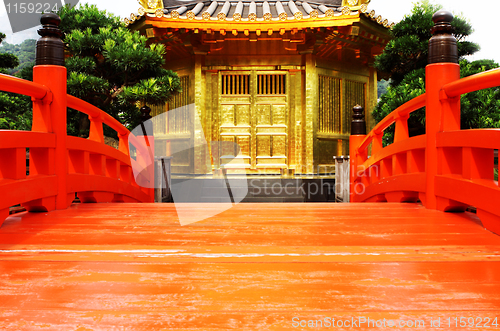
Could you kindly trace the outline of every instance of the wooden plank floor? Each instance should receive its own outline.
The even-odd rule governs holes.
[[[333,321],[361,330],[381,328],[384,319],[388,329],[406,329],[403,325],[425,323],[411,329],[429,330],[439,322],[442,330],[484,330],[486,325],[495,330],[495,317],[500,328],[500,237],[483,229],[478,219],[473,214],[453,214],[427,210],[415,204],[241,204],[206,221],[180,227],[173,204],[87,204],[74,206],[67,210],[36,214],[23,213],[9,217],[0,230],[0,330],[323,330]],[[208,204],[187,204],[180,207],[195,211],[212,207]],[[473,323],[460,328],[460,317],[474,318]]]

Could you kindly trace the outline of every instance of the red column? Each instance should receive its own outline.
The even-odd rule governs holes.
[[[448,83],[460,79],[460,68],[458,64],[452,63],[437,63],[426,66],[426,91],[427,95],[426,114],[426,137],[427,141],[426,152],[426,181],[427,187],[425,201],[422,201],[427,208],[437,209],[437,200],[435,194],[435,177],[438,173],[438,151],[436,145],[436,136],[438,132],[442,132],[444,128],[444,118],[449,118],[450,114],[446,114],[446,112],[456,112],[460,113],[460,109],[459,105],[453,109],[449,107],[443,107],[443,103],[448,100],[440,100],[441,88]],[[458,120],[458,127],[456,130],[460,129]]]
[[[351,135],[349,140],[350,158],[350,202],[361,202],[358,198],[357,191],[359,194],[360,190],[359,185],[364,185],[359,181],[355,181],[356,176],[359,172],[364,170],[359,168],[364,162],[366,158],[365,152],[359,153],[358,148],[367,136],[365,135]]]
[[[67,72],[66,67],[54,65],[39,65],[34,67],[33,78],[34,82],[47,86],[52,91],[52,101],[50,104],[51,131],[56,135],[56,145],[54,159],[55,173],[57,177],[57,181],[58,193],[56,197],[56,209],[66,209],[73,198],[68,197],[66,184],[68,171],[66,139],[67,135]]]
[[[439,11],[434,14],[433,19],[435,25],[432,30],[433,36],[430,40],[429,45],[429,64],[426,68],[426,93],[427,97],[426,110],[426,194],[420,197],[424,205],[428,208],[437,209],[437,198],[435,194],[435,178],[439,171],[439,152],[436,146],[436,137],[437,133],[445,130],[460,130],[460,103],[453,99],[448,99],[441,88],[446,84],[454,81],[460,79],[460,68],[458,64],[458,54],[456,40],[452,33],[453,29],[451,23],[453,16],[450,12],[444,11]]]
[[[63,34],[59,29],[60,17],[53,13],[42,14],[41,23],[43,27],[38,32],[42,37],[37,41],[36,52],[36,65],[33,72],[33,81],[46,86],[50,89],[50,94],[42,100],[34,100],[33,113],[33,131],[47,132],[54,133],[56,137],[56,144],[55,149],[38,149],[34,148],[30,150],[30,166],[32,166],[32,175],[55,175],[57,179],[57,197],[48,197],[24,204],[29,211],[60,209],[66,209],[73,200],[75,194],[68,194],[67,189],[68,161],[68,155],[66,143],[67,133],[67,71],[64,65],[64,45],[61,39]]]

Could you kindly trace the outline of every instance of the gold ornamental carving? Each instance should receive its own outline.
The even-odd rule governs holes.
[[[370,3],[371,0],[342,0],[342,6],[350,8],[351,11],[356,11],[360,10],[363,12],[367,11],[365,10],[366,6]]]
[[[164,8],[163,1],[161,0],[138,0],[139,3],[145,11],[149,13],[153,13],[156,15],[158,9],[162,9]]]

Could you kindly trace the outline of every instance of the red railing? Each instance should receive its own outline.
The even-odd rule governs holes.
[[[451,63],[436,63],[426,67],[426,93],[414,99],[395,110],[384,119],[367,135],[351,135],[351,202],[376,201],[403,202],[414,202],[419,200],[428,208],[446,211],[463,211],[470,206],[476,207],[478,215],[486,228],[500,234],[500,188],[494,178],[494,151],[500,149],[500,129],[460,130],[460,96],[463,94],[500,85],[500,68],[465,78],[459,80],[459,65]],[[426,106],[426,135],[408,138],[408,121],[410,113]],[[382,146],[383,133],[391,124],[395,124],[395,134],[394,143],[386,147]]]
[[[33,101],[33,122],[31,131],[0,131],[0,225],[8,215],[10,207],[20,204],[30,211],[48,211],[67,208],[73,201],[76,194],[82,202],[153,202],[153,191],[147,183],[152,181],[154,175],[152,164],[146,157],[150,154],[144,143],[131,134],[126,128],[110,115],[80,99],[66,94],[66,68],[61,66],[43,65],[34,67],[34,83],[7,75],[0,75],[0,90],[30,96]],[[67,136],[67,107],[88,114],[91,123],[89,139]],[[103,123],[118,132],[119,144],[118,150],[104,144]],[[29,176],[26,175],[26,152],[29,148]],[[137,151],[137,155],[131,158],[129,145],[133,145]],[[134,177],[133,168],[147,170]]]
[[[355,171],[351,176],[351,192],[354,193],[351,201],[387,201],[386,194],[390,201],[404,202],[417,200],[419,192],[425,192],[423,176],[425,167],[424,159],[425,137],[421,136],[409,138],[407,121],[411,113],[425,106],[427,96],[423,94],[398,108],[377,124],[369,134],[363,135],[351,136],[351,172]],[[395,124],[394,143],[383,149],[383,138],[384,132],[391,124]],[[371,147],[371,157],[368,158],[369,147]]]

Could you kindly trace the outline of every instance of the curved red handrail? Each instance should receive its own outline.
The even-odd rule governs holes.
[[[67,95],[67,106],[78,111],[86,114],[95,119],[99,119],[118,133],[120,139],[127,138],[129,143],[135,146],[136,148],[144,153],[145,156],[149,152],[147,152],[145,144],[136,137],[122,124],[117,120],[107,113],[89,103],[85,101],[70,95]]]
[[[134,136],[127,128],[114,118],[107,113],[85,101],[70,95],[67,95],[67,106],[88,115],[91,120],[91,127],[94,125],[99,126],[98,133],[98,139],[102,141],[104,138],[102,130],[102,124],[106,124],[118,133],[120,144],[119,150],[126,155],[128,161],[127,163],[133,170],[134,174],[139,173],[139,169],[152,169],[151,167],[152,161],[148,159],[153,155],[155,151],[151,151],[149,146],[146,146],[146,141],[143,141]],[[141,155],[142,159],[137,161],[130,157],[130,150],[129,145],[133,145]],[[148,183],[147,187],[151,187],[151,183]],[[92,139],[92,134],[90,138]]]
[[[385,158],[391,157],[392,155],[409,152],[409,151],[419,149],[425,149],[425,135],[421,135],[419,136],[411,137],[400,143],[395,143],[387,146],[377,153],[373,155],[365,161],[362,165],[367,168],[375,164]]]
[[[53,79],[65,81],[66,71],[64,67],[56,66],[38,66],[38,81],[47,85],[28,81],[14,77],[0,74],[0,90],[30,96],[33,101],[33,129],[39,132],[0,130],[0,221],[0,225],[8,215],[10,207],[16,204],[23,204],[28,211],[47,211],[66,208],[70,205],[77,193],[82,202],[142,202],[153,201],[153,191],[148,187],[140,187],[135,180],[135,167],[141,167],[142,180],[148,183],[152,182],[152,168],[145,158],[151,154],[150,147],[131,134],[129,130],[113,117],[96,107],[80,99],[66,94],[66,87]],[[89,115],[91,122],[91,134],[89,139],[73,137],[67,137],[65,117],[66,106]],[[120,145],[118,150],[104,144],[103,123],[119,133]],[[130,157],[129,144],[135,145],[141,157],[136,160]],[[28,177],[26,173],[26,153],[29,147],[30,168]]]
[[[500,68],[495,69],[469,76],[445,85],[442,87],[447,97],[452,98],[468,93],[488,88],[495,87],[500,85]],[[363,150],[367,148],[375,136],[382,134],[388,127],[396,122],[398,118],[405,118],[414,111],[426,106],[426,94],[422,94],[399,107],[384,118],[374,127],[359,146],[358,150]]]
[[[500,68],[487,71],[466,77],[443,86],[443,89],[447,96],[451,98],[460,96],[460,95],[480,90],[498,86],[500,85]]]
[[[32,97],[36,99],[42,99],[51,94],[50,89],[43,85],[12,76],[4,74],[0,74],[0,90],[13,93],[20,94]]]
[[[439,63],[427,67],[427,92],[401,106],[386,117],[365,137],[361,135],[351,136],[351,189],[353,201],[373,201],[412,202],[420,200],[428,208],[446,211],[463,211],[470,206],[476,207],[477,213],[484,226],[491,231],[500,234],[500,188],[498,182],[494,177],[495,161],[495,151],[500,150],[500,129],[488,129],[460,130],[460,95],[484,89],[500,86],[500,68],[459,79],[459,65],[451,63]],[[408,138],[407,118],[410,113],[425,106],[427,114],[427,134],[418,137]],[[396,123],[395,143],[382,149],[382,134],[392,123]],[[372,154],[369,158],[366,150],[372,142]],[[428,122],[432,120],[440,123]]]
[[[407,118],[408,115],[417,110],[425,106],[426,100],[426,94],[423,94],[407,102],[399,107],[388,115],[377,124],[370,132],[359,146],[358,150],[363,150],[367,148],[372,141],[374,137],[383,133],[388,127],[396,122],[400,118]]]
[[[118,134],[123,136],[127,135],[131,132],[117,120],[107,113],[85,101],[70,95],[67,95],[67,105],[68,107],[84,113],[94,118],[99,118],[102,122],[110,127],[115,130]]]

